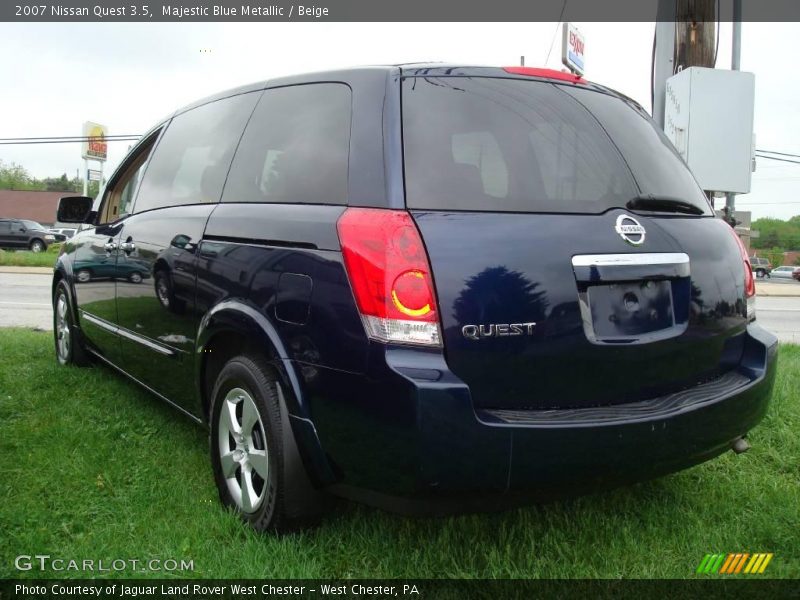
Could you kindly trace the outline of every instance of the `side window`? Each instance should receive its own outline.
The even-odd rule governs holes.
[[[158,145],[139,192],[134,209],[136,213],[156,208],[179,205],[218,202],[234,151],[247,121],[259,96],[258,91],[231,97],[209,103],[180,114],[172,120]]]
[[[9,233],[11,229],[11,227],[10,222],[6,221],[0,221],[0,234]]]
[[[338,83],[320,83],[285,87],[266,90],[254,111],[235,156],[222,198],[222,202],[261,202],[327,204],[346,204],[347,196],[351,111],[351,92],[348,86]]]
[[[115,173],[105,192],[97,223],[101,224],[113,222],[132,211],[134,197],[147,165],[154,143],[158,136],[157,132],[152,134],[132,158],[127,159],[119,171]]]

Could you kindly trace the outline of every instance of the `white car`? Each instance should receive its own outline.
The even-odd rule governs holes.
[[[48,230],[52,233],[64,235],[66,239],[70,239],[76,232],[76,228],[52,228]]]
[[[792,274],[796,271],[800,272],[800,267],[794,266],[781,266],[773,269],[770,274],[772,278],[785,279],[796,279],[798,278]]]

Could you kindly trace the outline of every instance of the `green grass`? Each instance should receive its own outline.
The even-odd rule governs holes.
[[[4,250],[0,249],[0,266],[48,267],[53,269],[61,244],[54,244],[49,246],[47,251],[37,253],[27,250]]]
[[[317,529],[281,538],[255,534],[219,506],[209,466],[206,433],[151,396],[102,367],[83,369],[57,367],[49,334],[6,328],[0,335],[0,577],[81,576],[81,572],[16,572],[12,560],[20,554],[44,554],[73,559],[164,558],[194,560],[194,576],[226,578],[237,577],[422,577],[635,577],[690,578],[705,552],[775,552],[767,573],[773,577],[800,577],[800,348],[783,346],[773,402],[766,420],[748,436],[754,449],[743,455],[727,454],[688,471],[608,493],[489,515],[413,519],[342,503]]]

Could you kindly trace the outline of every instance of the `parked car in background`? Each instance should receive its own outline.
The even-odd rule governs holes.
[[[220,93],[179,110],[147,132],[121,163],[94,204],[88,197],[61,198],[57,222],[90,224],[65,243],[55,268],[52,289],[56,359],[63,364],[101,360],[210,429],[208,452],[220,499],[257,530],[290,530],[319,513],[330,494],[404,511],[493,510],[514,502],[580,494],[680,470],[747,445],[743,438],[766,414],[776,371],[778,340],[756,322],[754,277],[742,242],[731,227],[717,217],[680,155],[642,107],[618,92],[565,73],[545,69],[444,66],[438,64],[362,68],[281,78]],[[80,274],[102,261],[115,285]],[[151,276],[131,282],[131,265]]]
[[[798,279],[800,276],[800,267],[788,266],[780,266],[773,269],[770,274],[770,277],[778,279]]]
[[[54,234],[60,235],[64,237],[64,239],[69,239],[76,233],[77,229],[75,228],[52,228],[48,230]]]
[[[22,250],[26,249],[35,252],[44,252],[50,244],[58,241],[59,236],[63,242],[65,236],[48,231],[45,227],[35,221],[20,219],[0,219],[0,248]]]
[[[755,273],[757,277],[761,277],[770,276],[771,272],[773,268],[771,263],[768,259],[754,256],[749,258],[750,264],[754,273]]]

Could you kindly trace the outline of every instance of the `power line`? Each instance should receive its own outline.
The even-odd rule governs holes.
[[[39,140],[84,140],[95,139],[101,136],[86,136],[72,135],[70,136],[53,136],[31,137],[22,136],[18,137],[0,138],[0,141],[16,141]],[[136,134],[117,134],[113,135],[105,135],[100,139],[107,140],[118,138],[130,138],[134,137],[138,138],[142,136]]]
[[[18,145],[41,144],[75,143],[82,143],[88,139],[56,139],[54,140],[43,140],[13,141],[0,141],[0,145]],[[138,141],[141,137],[126,137],[124,138],[118,138],[110,139],[106,138],[102,141],[108,142],[131,141]]]
[[[764,202],[744,201],[740,201],[736,203],[739,205],[758,206],[765,205],[789,205],[800,204],[800,201],[776,202]]]
[[[796,158],[800,158],[800,155],[796,154],[781,152],[762,149],[756,148],[755,151],[765,153]]]
[[[765,155],[761,154],[756,154],[756,157],[765,159],[770,160],[795,164],[800,164],[800,160],[792,160],[784,158],[779,158]]]
[[[543,66],[546,67],[550,57],[555,41],[558,30],[561,25],[561,20],[563,17],[567,2],[567,0],[564,0],[562,6],[558,21],[554,32],[552,37],[551,42],[546,58],[545,62]]]

